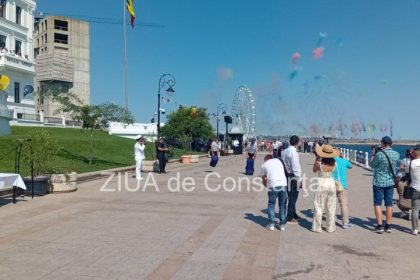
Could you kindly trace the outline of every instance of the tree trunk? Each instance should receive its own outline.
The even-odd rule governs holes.
[[[90,138],[90,142],[89,157],[89,165],[91,165],[93,156],[93,129],[91,129]]]

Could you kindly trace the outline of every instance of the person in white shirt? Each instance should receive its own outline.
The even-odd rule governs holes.
[[[134,146],[134,152],[136,164],[135,173],[137,174],[135,175],[137,180],[142,180],[141,172],[142,166],[142,162],[145,157],[145,152],[144,154],[145,149],[144,140],[141,135],[137,135],[139,136],[136,136],[136,142]]]
[[[299,137],[295,135],[290,137],[290,145],[287,149],[283,151],[282,155],[282,159],[285,164],[290,180],[290,187],[288,191],[287,221],[288,223],[292,224],[296,224],[300,218],[296,212],[296,205],[298,198],[299,190],[302,186],[302,171],[301,166],[299,160],[299,155],[296,148],[299,143]]]
[[[217,138],[211,143],[210,155],[218,156],[220,155],[221,145],[221,144]]]
[[[410,181],[411,179],[410,186],[413,188],[412,193],[411,201],[412,211],[411,217],[412,223],[412,233],[417,236],[418,232],[418,223],[420,207],[420,147],[418,147],[412,152],[413,160],[411,161],[409,166],[406,166],[406,172],[410,174]]]
[[[313,147],[314,143],[311,141],[309,141],[308,144],[308,149],[309,151],[307,152],[311,153],[313,151]]]
[[[233,146],[236,147],[234,148],[239,147],[239,143],[238,139],[234,139],[233,142]]]
[[[251,139],[250,143],[247,145],[246,150],[248,153],[248,157],[254,159],[256,158],[256,155],[258,148],[257,144],[255,139]]]
[[[408,220],[409,220],[410,216],[411,203],[411,199],[405,199],[403,196],[404,189],[407,184],[409,180],[407,171],[412,158],[413,149],[409,149],[407,150],[406,151],[405,158],[401,160],[401,162],[399,168],[398,176],[401,178],[398,184],[397,189],[398,197],[399,195],[397,206],[401,211],[401,218]]]
[[[268,189],[268,216],[269,222],[267,228],[272,231],[274,230],[275,222],[275,209],[276,201],[279,200],[279,214],[280,222],[279,226],[281,231],[285,230],[286,219],[287,183],[286,171],[284,166],[280,159],[275,158],[271,155],[266,155],[264,159],[264,163],[261,167],[261,174],[263,183]]]

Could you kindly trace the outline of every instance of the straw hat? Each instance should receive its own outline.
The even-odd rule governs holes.
[[[337,157],[340,155],[340,151],[336,149],[332,148],[334,147],[330,145],[325,145],[321,146],[316,147],[316,151],[317,155],[323,158],[332,158]]]

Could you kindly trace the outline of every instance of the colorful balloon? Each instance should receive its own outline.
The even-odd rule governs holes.
[[[197,109],[194,107],[192,107],[191,110],[191,116],[194,117],[195,117],[197,113]]]
[[[289,76],[289,80],[293,80],[298,74],[298,70],[296,69],[290,73]]]
[[[6,91],[10,83],[10,80],[8,76],[3,74],[0,74],[0,90],[5,91]]]
[[[318,59],[322,57],[325,49],[324,47],[318,47],[314,49],[312,53],[313,58]]]
[[[320,32],[319,35],[321,38],[326,38],[328,35],[328,33],[326,32]]]
[[[296,64],[299,59],[301,58],[301,54],[298,52],[296,52],[292,54],[292,63]]]

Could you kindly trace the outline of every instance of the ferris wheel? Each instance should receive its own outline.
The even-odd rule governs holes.
[[[248,87],[244,86],[240,86],[236,91],[233,101],[232,106],[232,111],[233,123],[240,131],[244,133],[244,139],[255,137],[256,112],[255,105],[255,99],[251,91]]]

